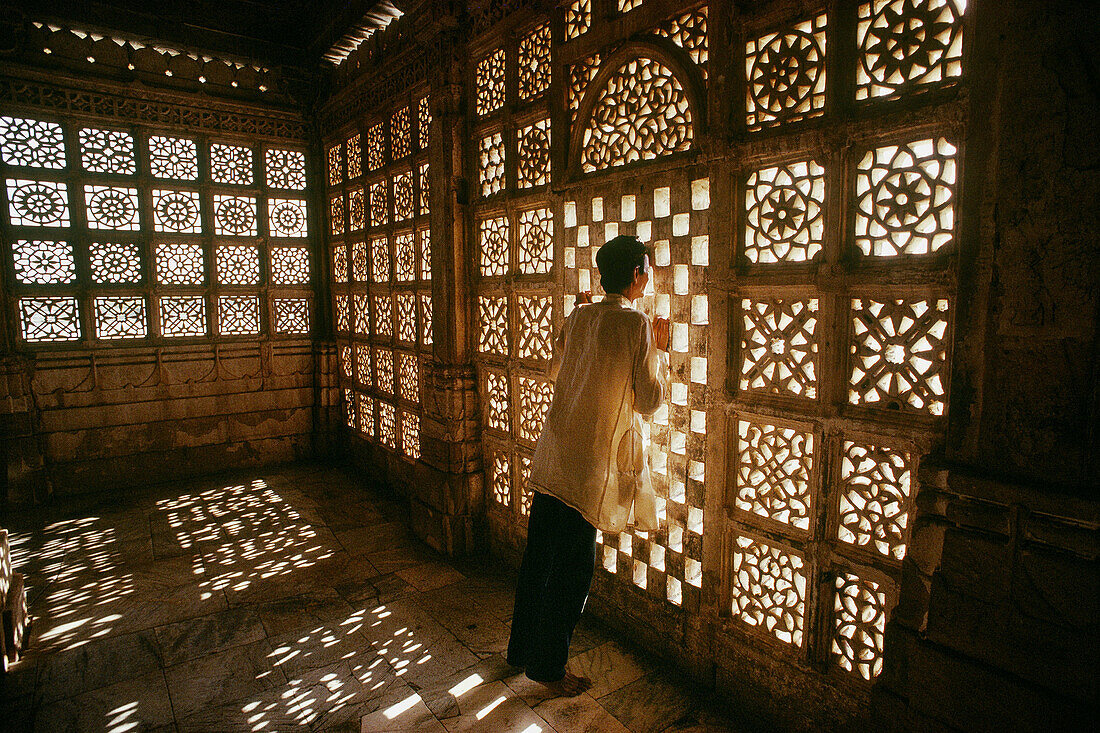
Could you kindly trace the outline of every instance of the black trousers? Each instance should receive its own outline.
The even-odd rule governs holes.
[[[533,680],[547,682],[559,680],[564,676],[571,636],[583,610],[593,576],[596,551],[596,529],[577,511],[550,495],[535,492],[529,517],[527,545],[519,573],[507,660],[512,666],[525,667],[527,677]]]

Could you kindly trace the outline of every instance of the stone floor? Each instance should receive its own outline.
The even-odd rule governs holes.
[[[691,689],[690,683],[626,647],[593,622],[582,621],[573,642],[571,666],[597,680],[589,695],[549,699],[504,660],[512,602],[513,575],[491,563],[450,563],[409,534],[400,504],[363,488],[347,472],[311,464],[153,487],[124,495],[66,500],[33,512],[7,512],[0,523],[10,529],[16,569],[26,575],[34,623],[29,652],[2,680],[3,728],[44,731],[269,731],[305,727],[319,730],[536,732],[541,731],[733,731],[734,723]]]

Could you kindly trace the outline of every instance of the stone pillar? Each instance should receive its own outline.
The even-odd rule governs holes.
[[[415,532],[432,546],[454,557],[488,550],[481,463],[480,422],[476,369],[472,361],[476,342],[473,279],[474,255],[467,227],[469,186],[462,174],[466,123],[463,102],[464,59],[452,51],[431,83],[432,135],[429,144],[430,203],[432,236],[433,359],[425,375],[426,384],[420,458],[415,481],[409,486],[410,518]]]

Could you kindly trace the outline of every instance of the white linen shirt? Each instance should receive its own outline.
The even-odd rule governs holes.
[[[577,307],[569,316],[557,338],[551,376],[555,381],[554,395],[531,465],[530,482],[532,490],[550,494],[572,507],[598,529],[616,534],[630,525],[649,532],[658,529],[654,493],[645,458],[642,418],[654,413],[667,398],[669,379],[668,353],[655,347],[650,319],[621,295],[609,294],[599,302]]]

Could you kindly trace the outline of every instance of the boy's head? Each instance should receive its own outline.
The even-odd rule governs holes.
[[[596,254],[596,263],[600,272],[602,289],[607,293],[624,293],[634,281],[636,272],[640,271],[642,275],[648,275],[648,251],[645,245],[633,236],[620,234],[600,247]]]

